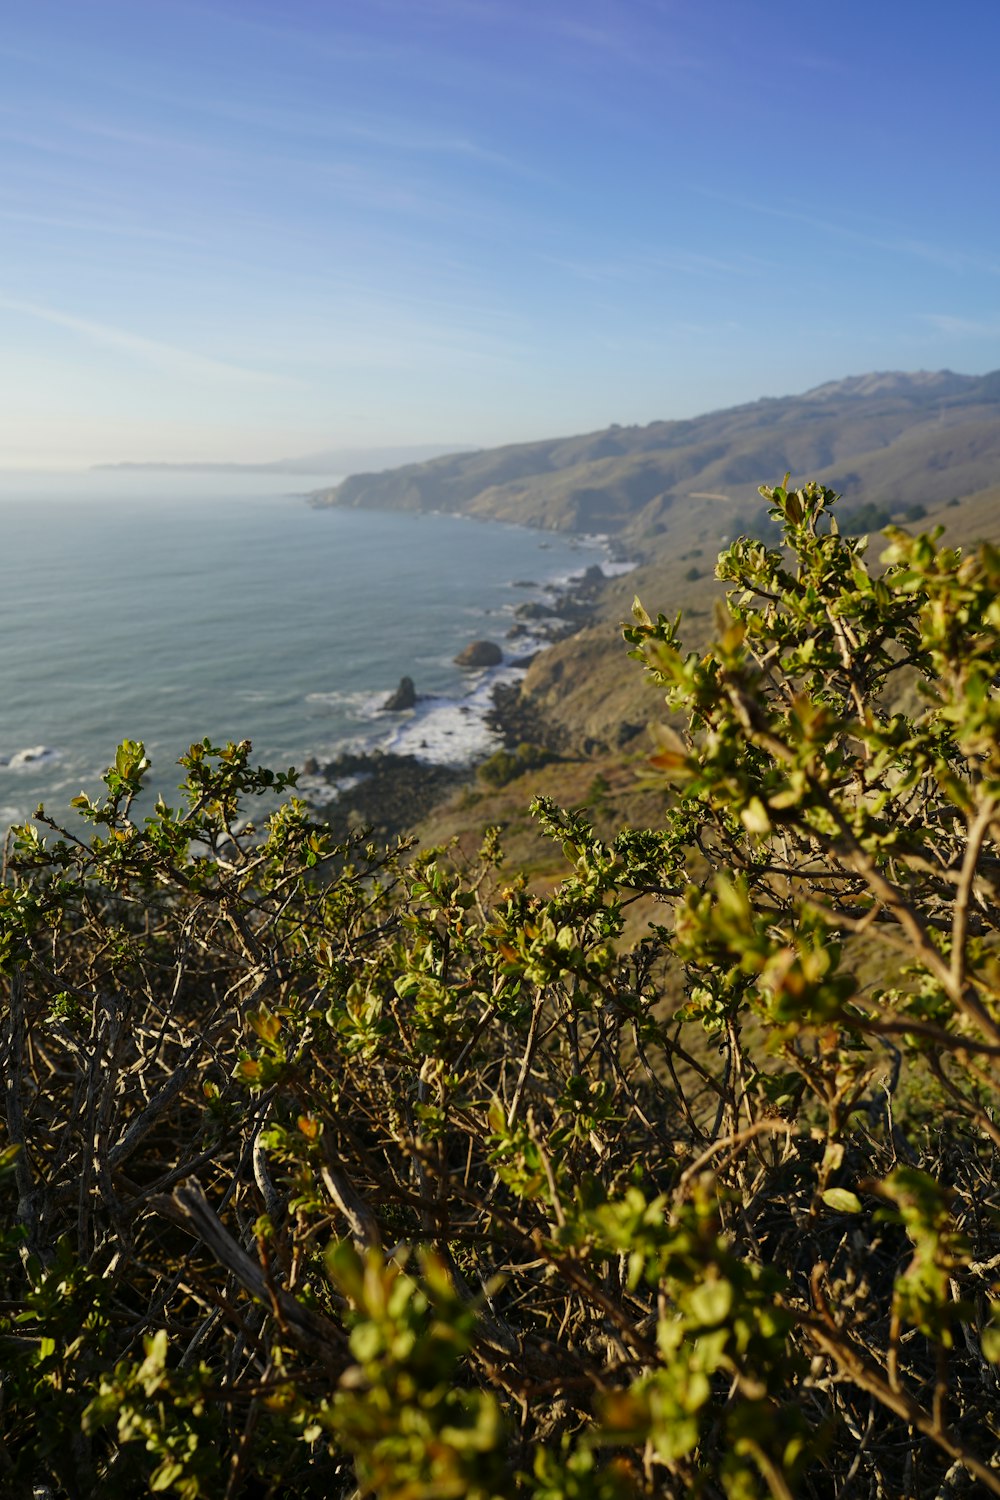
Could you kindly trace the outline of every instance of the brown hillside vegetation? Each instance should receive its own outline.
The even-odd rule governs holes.
[[[512,718],[536,726],[534,733],[560,749],[560,761],[540,770],[528,769],[498,790],[480,777],[475,786],[456,793],[413,827],[422,843],[446,842],[456,837],[467,851],[475,845],[484,822],[500,826],[511,863],[530,872],[536,883],[558,878],[558,854],[525,811],[533,794],[549,795],[569,806],[592,805],[606,827],[615,821],[640,825],[656,818],[657,808],[644,773],[654,747],[657,706],[639,677],[622,669],[621,628],[629,619],[634,595],[655,603],[668,617],[681,612],[685,642],[693,649],[703,649],[713,634],[717,606],[725,588],[714,576],[720,545],[704,509],[691,513],[674,549],[663,547],[635,571],[608,582],[601,594],[598,620],[541,653],[527,672]],[[996,486],[928,508],[919,528],[943,527],[943,540],[953,546],[1000,541],[1000,487]],[[880,533],[872,534],[869,549],[877,555],[887,544]],[[599,797],[593,794],[594,783],[607,783]],[[524,737],[516,727],[510,744]],[[903,522],[906,508],[895,513]]]
[[[688,514],[684,525],[678,525],[669,545],[651,549],[651,556],[638,570],[608,583],[602,597],[600,621],[541,655],[529,671],[522,693],[564,731],[567,742],[578,744],[587,738],[613,743],[620,722],[643,719],[638,683],[622,672],[618,645],[620,624],[629,617],[633,594],[654,600],[667,615],[683,611],[686,638],[697,647],[711,630],[714,606],[722,591],[715,581],[716,560],[728,540],[708,503]],[[884,506],[887,520],[912,528],[944,527],[943,539],[951,545],[1000,540],[1000,487],[994,485],[953,502],[956,496],[926,507],[918,523],[907,520],[910,501]],[[774,536],[763,516],[752,534]],[[872,533],[872,549],[886,546],[878,530]],[[843,529],[852,530],[849,507]]]
[[[40,815],[11,835],[0,893],[0,1351],[0,1486],[15,1499],[124,1500],[151,1493],[191,1500],[686,1500],[773,1500],[1000,1494],[1000,1143],[996,1070],[1000,1054],[1000,553],[988,544],[960,553],[925,534],[890,533],[885,558],[835,528],[830,490],[770,490],[776,545],[738,539],[716,563],[726,597],[700,649],[689,651],[671,617],[636,608],[627,638],[666,726],[647,759],[649,819],[620,823],[608,803],[628,787],[609,773],[576,794],[583,761],[533,763],[574,798],[536,797],[533,813],[562,866],[544,891],[504,863],[491,829],[467,864],[336,840],[293,795],[293,779],[252,767],[249,745],[192,744],[179,797],[139,819],[144,747],[122,743],[100,799],[76,798],[72,828]],[[641,902],[649,913],[640,939],[626,924]]]
[[[453,455],[383,473],[352,476],[334,489],[315,492],[313,504],[412,510],[442,509],[559,530],[620,532],[631,546],[685,527],[693,495],[716,494],[712,525],[732,535],[761,513],[756,488],[762,474],[816,477],[850,495],[850,503],[934,504],[993,484],[1000,465],[1000,372],[974,377],[944,372],[861,376],[829,384],[799,396],[769,399],[683,421],[653,423],[645,427],[612,427],[593,434]]]

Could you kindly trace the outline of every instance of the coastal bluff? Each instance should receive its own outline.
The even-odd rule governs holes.
[[[416,512],[441,511],[565,532],[610,534],[631,548],[673,534],[691,510],[711,513],[721,534],[736,533],[762,510],[757,488],[763,478],[809,477],[845,493],[851,505],[935,504],[987,488],[1000,472],[1000,371],[981,376],[924,371],[875,373],[827,383],[799,395],[768,398],[689,419],[607,428],[581,435],[455,453],[385,471],[353,474],[337,485],[310,492],[311,505]]]

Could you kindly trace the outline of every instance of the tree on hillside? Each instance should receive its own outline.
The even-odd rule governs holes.
[[[0,1471],[11,1496],[254,1496],[604,1500],[632,1496],[928,1496],[1000,1492],[996,1395],[1000,1342],[997,1103],[1000,558],[893,531],[881,567],[837,527],[827,489],[762,491],[782,529],[781,546],[741,538],[718,561],[729,595],[707,654],[684,653],[676,621],[638,609],[626,636],[671,709],[649,772],[664,788],[661,824],[599,840],[584,815],[541,800],[534,810],[567,855],[566,879],[546,898],[503,870],[496,832],[488,831],[476,866],[331,839],[293,796],[294,776],[254,770],[247,745],[190,748],[179,803],[135,814],[146,763],[140,744],[121,746],[101,800],[77,799],[80,827],[62,830],[44,815],[13,833],[0,900],[0,953],[4,967]],[[642,898],[655,908],[647,935],[630,951],[621,942],[624,908]]]

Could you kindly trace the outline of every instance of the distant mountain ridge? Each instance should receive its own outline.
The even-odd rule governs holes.
[[[865,398],[885,393],[906,390],[912,395],[926,394],[930,400],[946,395],[961,395],[970,385],[992,377],[963,376],[948,370],[940,371],[896,372],[872,372],[825,383],[804,393],[803,399],[827,399],[840,396]]]
[[[690,419],[624,427],[616,425],[588,434],[447,455],[383,472],[354,474],[335,487],[312,492],[311,504],[412,511],[443,510],[556,530],[622,533],[635,543],[665,535],[692,505],[712,505],[721,531],[759,507],[756,485],[779,480],[786,471],[798,480],[815,478],[849,492],[849,503],[932,503],[985,488],[1000,476],[1000,370],[983,376],[921,371],[875,372],[826,383],[795,397],[768,398]]]

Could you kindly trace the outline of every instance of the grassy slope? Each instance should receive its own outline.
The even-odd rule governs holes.
[[[819,476],[850,492],[852,502],[911,499],[931,504],[984,487],[1000,472],[1000,374],[974,378],[941,372],[935,375],[860,377],[796,397],[761,401],[681,422],[661,422],[441,458],[380,474],[352,476],[335,489],[315,492],[314,504],[413,510],[439,508],[562,530],[608,530],[622,533],[629,545],[644,544],[684,529],[688,512],[708,504],[720,531],[743,528],[760,510],[755,486],[763,479],[774,482],[787,470],[798,480]]]
[[[663,549],[637,571],[609,584],[603,597],[598,622],[540,654],[522,683],[522,693],[562,746],[561,761],[527,773],[497,791],[478,781],[443,804],[415,829],[422,844],[447,842],[455,838],[466,853],[475,852],[486,824],[501,825],[510,868],[525,871],[534,887],[543,889],[565,871],[561,850],[540,837],[527,811],[532,796],[545,793],[567,807],[589,806],[598,830],[611,837],[622,825],[655,826],[664,797],[646,768],[652,745],[647,728],[620,747],[618,743],[621,724],[648,725],[664,718],[662,701],[635,663],[628,660],[620,629],[636,591],[651,612],[684,613],[684,642],[696,650],[705,644],[712,630],[713,603],[724,592],[712,575],[721,541],[703,514],[693,513],[683,535],[683,550]],[[963,498],[959,504],[930,507],[920,529],[941,525],[949,542],[958,546],[981,539],[1000,543],[1000,484]],[[631,929],[636,932],[653,913],[643,907],[632,914]],[[881,540],[873,536],[870,550],[877,556]],[[703,570],[700,578],[687,577],[694,568]],[[579,748],[590,740],[588,754]]]
[[[316,493],[313,503],[409,510],[438,508],[554,529],[610,532],[623,552],[642,559],[637,571],[606,585],[594,623],[536,658],[521,687],[528,720],[543,721],[546,741],[562,747],[562,762],[527,774],[497,792],[479,783],[452,798],[416,828],[424,843],[459,837],[470,848],[488,822],[504,824],[511,863],[542,884],[560,869],[561,855],[538,838],[525,810],[534,792],[548,793],[568,807],[596,799],[595,814],[609,833],[622,824],[656,822],[658,792],[638,786],[650,743],[643,726],[661,715],[659,699],[626,656],[619,629],[637,592],[650,611],[683,612],[685,641],[694,649],[703,645],[712,630],[713,603],[722,593],[714,578],[715,559],[730,536],[767,526],[757,484],[778,481],[787,469],[798,482],[815,477],[843,491],[842,524],[853,507],[871,500],[888,509],[919,503],[928,509],[920,527],[942,524],[954,542],[1000,536],[1000,374],[972,378],[943,373],[871,375],[834,383],[799,397],[765,400],[681,422],[660,422],[471,453],[459,453],[375,475],[354,475],[335,490]]]

